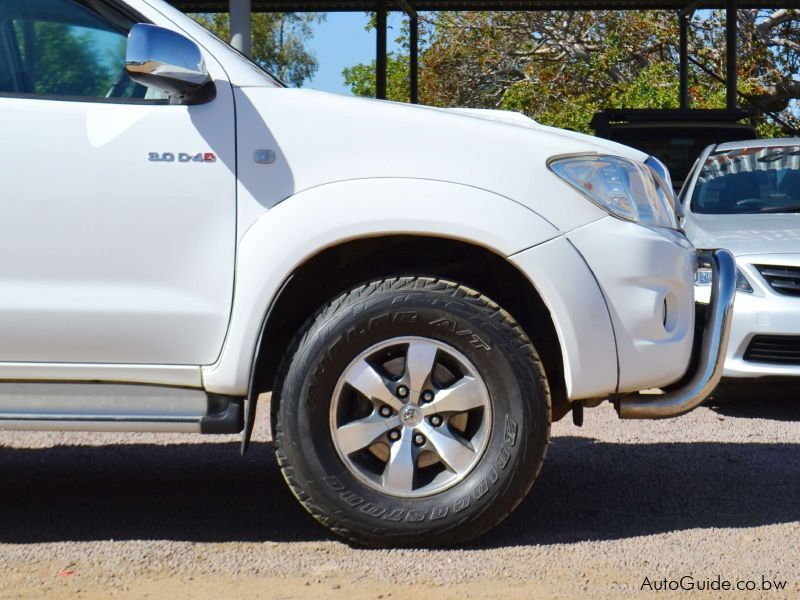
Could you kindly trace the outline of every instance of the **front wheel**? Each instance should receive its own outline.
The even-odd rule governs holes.
[[[464,542],[490,529],[508,515],[525,496],[540,469],[549,436],[550,413],[548,384],[534,347],[510,315],[480,293],[452,282],[418,276],[375,281],[347,292],[329,304],[307,324],[291,350],[292,356],[281,370],[273,398],[276,452],[285,480],[306,509],[320,522],[352,542],[375,546],[439,546]]]

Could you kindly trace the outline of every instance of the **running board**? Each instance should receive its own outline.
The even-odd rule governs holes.
[[[90,431],[133,432],[239,433],[243,426],[242,398],[210,394],[198,389],[129,384],[81,383],[44,383],[0,382],[0,430]]]

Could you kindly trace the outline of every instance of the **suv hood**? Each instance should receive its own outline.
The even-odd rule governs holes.
[[[800,214],[760,214],[712,215],[692,213],[687,219],[685,226],[686,234],[697,248],[726,248],[737,256],[753,254],[779,254],[800,253]]]
[[[261,205],[271,206],[306,189],[337,182],[378,178],[432,180],[477,188],[526,206],[543,217],[561,231],[567,231],[606,216],[607,212],[585,198],[549,170],[548,160],[557,155],[584,153],[611,153],[639,161],[646,160],[646,155],[636,150],[592,137],[542,126],[521,114],[511,112],[436,108],[366,99],[301,89],[236,87],[237,143],[241,148],[241,156],[250,156],[256,147],[275,150],[276,159],[270,171],[269,185],[261,185],[264,169],[253,179]]]
[[[597,148],[599,152],[606,152],[614,155],[628,157],[641,162],[647,158],[647,154],[628,146],[602,138],[596,137],[573,131],[543,125],[521,112],[489,109],[455,108],[442,109],[443,110],[475,118],[507,124],[550,133],[578,141],[591,144]]]

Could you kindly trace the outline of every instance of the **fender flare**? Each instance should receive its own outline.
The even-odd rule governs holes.
[[[267,312],[288,278],[309,259],[323,250],[354,239],[390,235],[416,235],[440,237],[462,241],[483,247],[505,257],[559,236],[561,232],[548,221],[530,209],[510,199],[479,188],[441,181],[397,178],[375,178],[343,181],[316,187],[294,195],[260,216],[242,236],[237,249],[236,280],[229,327],[222,351],[216,363],[202,368],[205,389],[220,393],[244,396],[250,386],[258,339],[266,321]]]

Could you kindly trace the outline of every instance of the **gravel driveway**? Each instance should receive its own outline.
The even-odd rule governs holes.
[[[205,437],[181,435],[0,432],[0,598],[77,597],[163,597],[236,598],[316,596],[326,598],[477,598],[675,596],[686,592],[651,593],[664,579],[698,583],[708,580],[756,582],[752,597],[800,597],[800,397],[758,386],[717,407],[703,408],[679,419],[656,422],[619,422],[610,406],[586,411],[586,426],[577,429],[568,419],[555,425],[547,460],[533,491],[514,514],[492,533],[466,548],[428,551],[356,549],[333,539],[301,510],[285,487],[275,464],[263,406],[256,444],[244,460],[238,456],[238,436]],[[788,581],[784,591],[761,591],[762,579]],[[712,590],[705,597],[729,596]]]

